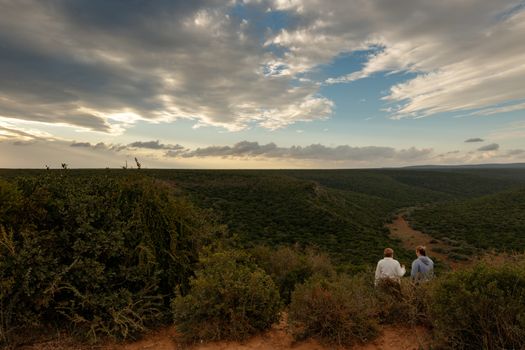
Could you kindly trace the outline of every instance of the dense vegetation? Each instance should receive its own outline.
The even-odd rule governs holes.
[[[460,349],[523,349],[525,344],[525,261],[522,255],[519,259],[508,261],[505,265],[493,266],[484,264],[478,265],[471,269],[452,273],[447,276],[438,280],[432,287],[429,301],[430,316],[435,328],[436,337],[449,348]]]
[[[525,171],[496,169],[412,170],[407,169],[307,171],[106,170],[0,170],[0,343],[15,345],[20,338],[60,329],[93,341],[106,337],[120,339],[137,337],[149,328],[174,322],[188,340],[215,339],[242,339],[272,326],[285,306],[289,311],[290,328],[297,338],[313,336],[330,343],[349,344],[368,341],[378,334],[378,325],[385,323],[431,325],[443,348],[519,348],[524,346],[523,281],[523,261],[512,261],[509,266],[478,267],[459,273],[443,274],[431,283],[416,287],[406,279],[401,285],[373,287],[371,267],[376,263],[386,245],[395,248],[397,258],[411,260],[413,253],[405,251],[389,238],[384,223],[400,208],[416,207],[410,218],[415,226],[467,253],[493,248],[524,251],[525,243]],[[478,315],[491,314],[481,322]]]
[[[176,177],[173,181],[201,207],[210,208],[221,215],[222,221],[228,224],[230,230],[239,235],[240,239],[248,246],[255,244],[282,245],[314,245],[330,253],[339,263],[348,262],[358,265],[370,264],[386,245],[396,245],[388,237],[388,231],[383,227],[385,218],[395,207],[392,202],[368,195],[324,187],[312,181],[301,180],[288,176],[252,173],[217,173],[202,172],[192,174],[191,178]]]
[[[259,331],[267,329],[278,320],[281,303],[278,290],[271,277],[250,260],[249,255],[237,250],[228,250],[207,254],[201,261],[201,267],[196,272],[196,277],[191,280],[191,292],[185,296],[179,295],[173,299],[173,309],[175,322],[188,340],[201,340],[244,339]]]
[[[132,337],[145,331],[148,327],[164,323],[171,318],[169,298],[175,288],[187,291],[201,245],[221,232],[208,215],[172,193],[171,189],[155,180],[134,176],[118,179],[101,176],[73,177],[66,171],[49,176],[20,178],[12,182],[0,181],[0,279],[1,283],[0,302],[0,341],[15,338],[21,329],[30,328],[34,334],[40,328],[57,325],[94,340],[101,336],[120,338]]]
[[[410,216],[410,221],[412,226],[441,239],[465,242],[472,246],[483,249],[493,249],[522,252],[525,250],[525,188],[518,189],[470,199],[437,204],[414,211]]]
[[[523,349],[525,343],[525,256],[521,255],[501,264],[493,264],[481,263],[465,270],[450,272],[422,285],[415,285],[409,280],[402,280],[400,284],[386,282],[375,289],[369,275],[343,276],[326,279],[313,278],[296,288],[292,296],[289,315],[292,332],[299,338],[314,337],[324,342],[346,345],[369,341],[376,336],[379,324],[386,323],[429,326],[433,329],[435,337],[432,348],[441,349],[485,349],[489,350],[510,349]]]

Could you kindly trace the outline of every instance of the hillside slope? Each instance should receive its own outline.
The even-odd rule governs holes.
[[[437,238],[449,238],[455,240],[464,241],[475,247],[485,249],[495,248],[499,250],[516,251],[523,251],[525,247],[525,188],[507,191],[491,195],[471,199],[454,201],[449,203],[436,204],[422,209],[416,210],[410,215],[410,221],[413,227],[424,231]]]
[[[221,216],[221,221],[228,224],[230,231],[239,235],[242,241],[249,245],[262,243],[272,245],[286,245],[298,243],[302,245],[314,245],[328,252],[338,263],[349,262],[360,265],[372,263],[385,246],[396,244],[390,240],[384,227],[384,220],[395,207],[394,202],[377,197],[324,187],[315,182],[279,175],[241,172],[224,174],[205,172],[196,172],[184,179],[179,175],[173,178],[174,185],[188,195],[201,207],[212,209]]]

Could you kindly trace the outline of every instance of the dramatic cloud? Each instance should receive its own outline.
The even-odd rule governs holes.
[[[464,141],[466,143],[484,142],[484,140],[480,138],[470,138]]]
[[[309,168],[322,166],[328,168],[364,168],[390,166],[399,166],[423,164],[473,164],[497,162],[521,162],[525,156],[525,149],[512,149],[493,152],[500,149],[499,144],[491,144],[469,152],[456,150],[435,154],[433,149],[411,147],[404,149],[374,146],[356,147],[344,145],[330,147],[320,144],[301,146],[282,147],[273,143],[261,144],[257,142],[244,141],[228,146],[210,146],[191,149],[175,144],[170,150],[159,141],[159,146],[155,148],[148,147],[144,148],[132,147],[133,144],[142,143],[148,145],[149,141],[144,142],[138,141],[127,145],[106,143],[72,142],[37,139],[29,141],[13,141],[13,139],[0,140],[0,149],[7,151],[0,158],[0,168],[13,163],[17,167],[42,167],[47,164],[53,167],[60,167],[61,163],[66,162],[72,167],[123,167],[126,163],[134,164],[133,158],[137,156],[146,168],[181,168],[209,168],[211,163],[216,168],[237,168],[241,167],[264,168],[275,168],[275,164],[290,168]],[[23,151],[24,157],[20,157],[18,153]]]
[[[163,144],[158,140],[155,141],[137,141],[126,145],[116,144],[107,144],[100,142],[96,144],[92,144],[89,142],[74,142],[70,144],[70,147],[85,148],[89,148],[97,150],[107,150],[116,152],[142,149],[143,150],[150,150],[154,151],[159,150],[166,150],[175,154],[186,149],[178,144],[174,145],[168,144]]]
[[[522,63],[525,59],[525,15],[522,1],[443,1],[439,2],[366,0],[245,1],[243,6],[262,16],[266,12],[287,13],[287,28],[272,30],[235,14],[236,2],[196,1],[110,2],[98,0],[76,1],[57,0],[52,2],[4,0],[0,13],[0,72],[3,82],[0,88],[0,116],[55,124],[72,125],[81,129],[118,134],[139,120],[159,122],[185,118],[193,119],[199,125],[215,125],[237,131],[254,123],[273,130],[300,121],[308,121],[330,117],[334,107],[332,101],[318,94],[319,85],[301,76],[342,54],[363,50],[371,52],[362,69],[326,81],[330,83],[350,82],[381,72],[409,72],[417,74],[405,82],[393,86],[385,99],[399,105],[393,112],[394,117],[429,115],[442,112],[479,109],[476,114],[483,115],[525,109],[525,67]]]
[[[231,14],[233,2],[198,1],[184,2],[169,1],[111,2],[97,0],[83,1],[7,1],[2,1],[0,16],[0,72],[2,79],[0,90],[0,116],[56,124],[71,125],[81,129],[120,134],[126,128],[140,120],[154,122],[169,121],[181,118],[193,119],[200,125],[217,125],[236,131],[254,123],[272,129],[300,121],[307,121],[326,118],[331,114],[333,105],[331,101],[317,93],[319,87],[313,83],[296,84],[291,77],[268,76],[264,69],[273,58],[273,52],[259,44],[259,33],[250,22]]]
[[[319,144],[314,144],[306,146],[278,147],[275,143],[261,144],[257,142],[243,141],[230,146],[212,146],[201,148],[189,149],[180,145],[168,146],[161,144],[159,141],[137,142],[126,145],[100,143],[95,145],[88,142],[75,142],[69,145],[73,147],[88,148],[115,152],[128,151],[138,148],[137,143],[148,147],[139,147],[152,151],[167,150],[162,156],[169,158],[208,158],[212,157],[245,159],[254,158],[286,159],[332,161],[347,161],[374,162],[378,160],[413,161],[428,157],[434,151],[430,149],[418,149],[414,147],[398,150],[391,147],[381,147],[375,146],[355,147],[344,145],[333,147],[329,147]]]
[[[525,40],[525,7],[523,2],[515,0],[493,1],[425,1],[411,0],[399,2],[379,0],[362,0],[348,1],[324,0],[284,1],[276,0],[271,2],[272,8],[294,14],[298,18],[296,28],[284,28],[267,41],[267,45],[275,45],[286,49],[280,61],[281,71],[290,74],[305,72],[322,63],[327,63],[341,53],[367,50],[371,52],[362,69],[343,76],[328,79],[326,83],[347,83],[379,73],[408,72],[416,75],[392,87],[384,99],[397,105],[392,114],[393,118],[426,116],[443,112],[477,110],[476,114],[485,115],[525,109],[525,64]]]
[[[297,159],[322,160],[333,161],[374,161],[381,159],[403,160],[404,161],[420,159],[429,155],[433,149],[417,149],[413,147],[408,149],[397,150],[390,147],[379,147],[375,146],[361,147],[354,147],[346,145],[333,147],[329,147],[319,144],[314,144],[307,146],[293,146],[288,148],[280,147],[273,143],[261,145],[257,142],[242,141],[232,146],[212,146],[193,150],[176,154],[177,157],[189,158],[194,157],[233,157],[246,158],[255,157],[274,158]]]
[[[481,147],[476,150],[480,151],[495,151],[499,149],[499,144],[493,143],[492,144],[486,145]]]
[[[13,140],[16,142],[25,142],[37,140],[53,140],[54,138],[49,133],[45,132],[35,129],[29,128],[25,128],[15,125],[11,123],[0,120],[0,141],[8,139],[9,140]]]
[[[155,141],[145,141],[147,142],[137,141],[129,144],[126,146],[133,148],[140,148],[158,150],[179,150],[184,149],[184,147],[180,145],[161,144],[158,139]]]

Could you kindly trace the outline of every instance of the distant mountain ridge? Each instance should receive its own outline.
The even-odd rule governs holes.
[[[475,164],[453,165],[421,165],[401,167],[404,169],[525,169],[525,163],[489,163],[487,164]]]

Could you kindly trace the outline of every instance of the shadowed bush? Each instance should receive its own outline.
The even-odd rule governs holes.
[[[521,261],[510,261],[501,266],[490,266],[486,264],[481,264],[468,270],[454,272],[439,279],[432,290],[432,301],[430,309],[436,335],[444,348],[467,349],[523,349],[525,345],[525,263],[522,258]]]
[[[0,182],[0,197],[11,199],[0,201],[0,326],[0,341],[15,343],[15,336],[28,329],[35,333],[38,328],[56,327],[64,328],[93,341],[105,335],[117,339],[131,338],[145,331],[150,326],[169,322],[169,299],[175,287],[186,290],[196,262],[199,248],[206,238],[217,232],[215,226],[206,223],[206,216],[182,199],[174,196],[170,188],[157,181],[141,177],[123,177],[118,179],[102,176],[70,177],[67,171],[39,177],[20,178],[12,183]]]
[[[250,250],[251,255],[254,257],[256,263],[271,276],[276,285],[278,286],[281,298],[285,304],[289,304],[291,299],[291,294],[297,284],[302,283],[307,279],[313,275],[318,275],[328,277],[336,274],[329,257],[325,254],[318,252],[313,249],[300,250],[296,247],[287,247],[271,248],[267,246],[260,245]]]
[[[327,343],[342,345],[352,345],[358,343],[364,343],[375,338],[378,333],[378,325],[376,320],[377,306],[373,293],[373,284],[363,276],[339,276],[331,279],[312,278],[304,284],[297,286],[293,293],[289,311],[289,323],[292,334],[298,339],[313,337]]]
[[[174,318],[177,327],[184,335],[187,340],[242,340],[258,332],[269,328],[279,319],[280,301],[278,290],[270,277],[261,269],[252,263],[247,255],[241,251],[222,251],[210,254],[202,258],[200,269],[196,271],[196,276],[191,281],[191,289],[188,295],[176,297],[172,302]]]
[[[415,284],[410,278],[402,278],[400,283],[390,280],[384,280],[379,282],[375,290],[375,296],[378,302],[378,318],[381,323],[390,324],[401,324],[409,326],[420,325],[430,326],[428,317],[429,291],[431,287],[431,283]]]

